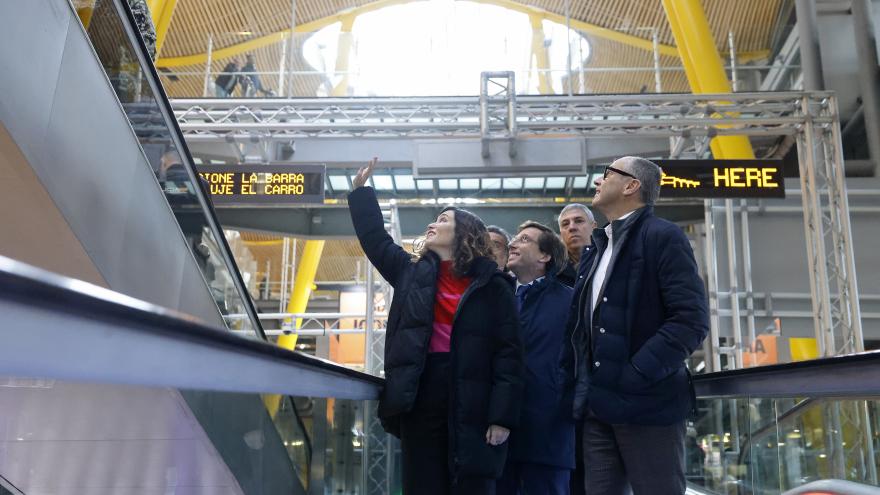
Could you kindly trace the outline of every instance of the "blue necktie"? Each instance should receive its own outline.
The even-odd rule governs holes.
[[[527,292],[532,285],[521,285],[516,288],[515,294],[516,296],[517,311],[521,312],[522,308],[525,298]]]

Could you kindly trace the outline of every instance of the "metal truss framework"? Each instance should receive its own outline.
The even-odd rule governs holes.
[[[481,138],[515,129],[515,139],[539,138],[548,135],[580,136],[584,138],[671,138],[670,157],[705,156],[712,137],[723,135],[772,136],[794,136],[797,142],[807,255],[815,331],[821,357],[863,351],[863,341],[850,220],[843,164],[839,116],[836,98],[828,92],[788,92],[709,95],[521,96],[511,100],[511,106],[495,105],[482,113],[479,97],[429,98],[369,98],[285,100],[177,100],[172,103],[179,124],[189,142],[236,142],[265,143],[306,137],[321,138],[351,137],[400,139],[437,138]],[[364,463],[371,469],[390,465],[390,446],[374,418],[366,418],[370,446]],[[839,423],[866,425],[865,410],[834,411]],[[874,458],[869,441],[862,441],[842,455]],[[382,493],[380,485],[389,479],[385,470],[382,479],[365,474],[366,493]],[[709,276],[709,291],[716,299],[715,317],[717,321],[717,297],[721,292],[717,276]],[[739,322],[739,299],[731,296],[732,313]],[[732,226],[732,203],[726,202],[727,223]],[[713,352],[717,353],[717,324],[714,320]],[[370,359],[376,364],[372,341],[368,336]],[[713,237],[706,242],[716,246],[721,240]],[[730,294],[738,290],[732,284]]]
[[[327,138],[342,137],[389,138],[485,137],[488,132],[504,132],[515,129],[517,139],[565,135],[589,138],[626,137],[672,137],[672,156],[692,156],[704,154],[712,137],[722,135],[773,136],[794,135],[798,143],[805,229],[816,334],[822,356],[860,351],[863,347],[848,203],[846,194],[837,101],[831,92],[785,92],[694,95],[525,96],[511,98],[511,105],[481,106],[480,97],[269,99],[262,100],[222,99],[176,100],[172,102],[176,118],[188,141],[260,142],[311,137]]]
[[[721,135],[775,136],[797,134],[806,121],[801,100],[805,98],[815,125],[832,124],[832,116],[821,114],[820,108],[829,104],[831,93],[746,93],[717,95],[517,96],[513,106],[515,120],[510,122],[508,106],[490,105],[485,116],[488,130],[482,128],[480,97],[389,98],[237,99],[181,99],[172,101],[176,118],[188,140],[251,141],[268,138],[284,140],[306,137],[420,138],[455,137],[479,138],[487,132],[504,132],[514,124],[517,139],[551,134],[580,135],[587,137],[612,137],[621,136],[694,138]]]

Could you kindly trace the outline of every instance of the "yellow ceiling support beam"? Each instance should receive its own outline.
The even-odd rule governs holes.
[[[306,310],[325,243],[325,240],[306,240],[297,270],[292,293],[287,306],[287,313],[302,313]],[[297,335],[293,333],[280,335],[277,342],[277,346],[290,350],[294,350],[297,342]],[[272,417],[276,415],[280,402],[280,395],[263,395],[263,401]],[[284,320],[284,325],[288,327],[292,322],[295,329],[300,329],[303,320],[298,317],[294,323],[289,319]]]
[[[250,240],[242,241],[246,246],[255,247],[268,247],[281,246],[283,243],[283,239],[277,239],[275,240],[268,240],[260,241]]]
[[[152,19],[156,32],[156,51],[157,57],[160,53],[165,40],[178,0],[152,0],[148,5],[150,9]]]
[[[574,30],[590,35],[653,52],[653,40],[647,39],[617,31],[572,18],[569,22],[570,27]],[[538,15],[545,19],[564,25],[567,23],[564,15],[557,14],[535,7],[523,4],[515,0],[472,0],[478,3],[495,5],[519,12]],[[744,63],[769,57],[769,49],[738,54],[739,61]],[[661,55],[676,57],[679,55],[677,47],[659,43],[658,49]]]
[[[317,31],[336,22],[343,22],[346,16],[356,16],[391,6],[409,3],[419,0],[379,0],[360,7],[346,10],[334,15],[312,21],[295,27],[294,33],[307,33]],[[653,52],[653,45],[651,40],[613,30],[575,19],[570,19],[570,27],[583,33]],[[286,40],[290,34],[290,30],[285,30],[213,51],[213,59],[218,60],[238,55]],[[472,0],[478,3],[494,5],[530,15],[534,14],[554,22],[565,24],[565,17],[542,9],[526,5],[513,0]],[[205,64],[208,55],[203,53],[177,57],[159,58],[156,62],[157,67],[171,68]],[[769,57],[769,50],[738,53],[739,62],[744,63]],[[660,44],[659,48],[660,54],[675,57],[679,55],[677,48],[673,46]],[[152,0],[156,2],[165,0]]]
[[[359,7],[345,10],[333,15],[295,26],[293,32],[298,33],[311,33],[338,22],[343,22],[347,16],[357,16],[391,6],[409,3],[413,0],[380,0]],[[213,50],[212,57],[215,61],[245,53],[286,40],[290,36],[291,30],[287,29],[224,48]],[[156,61],[156,66],[168,68],[179,67],[203,64],[207,61],[207,53],[177,57],[161,58]]]
[[[687,49],[686,45],[679,43],[678,46],[679,57],[685,70],[686,77],[693,93],[702,93],[697,76],[697,72],[695,63]],[[673,35],[676,40],[684,40],[681,21],[678,19],[676,11],[672,8],[666,8],[666,2],[663,3],[666,13]]]
[[[661,0],[680,51],[680,56],[683,62],[694,93],[731,93],[731,88],[721,58],[716,50],[714,40],[700,0]],[[754,158],[754,153],[747,136],[719,136],[712,139],[711,147],[715,159],[747,159]]]
[[[545,34],[543,28],[543,18],[540,14],[530,13],[529,17],[532,29],[532,39],[530,60],[534,60],[536,71],[538,78],[538,89],[540,94],[553,94],[551,74],[549,72],[550,67],[548,51],[545,42]]]
[[[307,240],[297,269],[293,290],[287,306],[287,313],[301,313],[306,310],[326,240]],[[297,340],[297,334],[280,335],[278,345],[283,348],[293,350]],[[299,329],[302,323],[302,319],[298,317],[294,323],[294,328]],[[287,318],[284,325],[288,325],[292,322]]]
[[[347,96],[349,85],[349,67],[350,57],[353,45],[353,38],[352,31],[353,25],[357,17],[355,14],[348,14],[342,19],[341,24],[340,37],[337,44],[337,53],[334,76],[341,74],[341,81],[333,87],[330,96],[336,97]]]

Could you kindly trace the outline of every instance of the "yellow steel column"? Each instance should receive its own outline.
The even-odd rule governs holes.
[[[73,0],[73,5],[79,18],[84,28],[88,30],[95,6],[97,0]]]
[[[349,65],[350,55],[353,44],[352,34],[351,32],[356,18],[356,14],[348,14],[343,17],[341,21],[340,37],[338,43],[338,49],[335,67],[335,74],[342,73],[342,78],[338,84],[333,88],[331,96],[347,96],[349,84]]]
[[[531,57],[534,61],[538,78],[538,88],[540,94],[552,94],[553,92],[551,76],[549,72],[549,58],[545,41],[545,34],[543,30],[543,16],[537,13],[529,13],[532,31]]]
[[[287,313],[301,313],[305,311],[308,303],[317,270],[325,243],[325,240],[307,240],[297,270],[294,286],[287,307]],[[284,348],[292,350],[295,346],[297,338],[296,334],[280,335],[278,345]],[[297,329],[301,327],[302,318],[297,318],[293,326]],[[290,324],[292,320],[288,319],[284,324]]]
[[[731,93],[731,88],[721,58],[718,53],[705,13],[699,0],[662,0],[682,60],[694,93]],[[742,159],[754,158],[754,154],[747,136],[720,136],[713,139],[712,150],[715,158]]]
[[[306,309],[323,249],[325,244],[325,240],[307,240],[297,269],[293,290],[287,306],[287,313],[303,313]],[[264,395],[264,402],[271,416],[274,417],[280,404],[280,395]],[[279,335],[277,345],[289,350],[294,350],[298,336],[294,334]],[[302,318],[297,318],[293,325],[294,329],[300,329]],[[288,326],[292,321],[288,318],[284,323]]]
[[[178,0],[153,0],[150,5],[151,11],[151,16],[156,32],[156,51],[157,57],[160,52],[165,40],[176,5]]]
[[[689,53],[686,46],[678,41],[684,39],[684,35],[681,31],[681,21],[678,19],[677,14],[671,0],[662,0],[663,5],[675,40],[677,40],[677,51],[685,71],[686,77],[693,93],[701,93],[694,62]]]

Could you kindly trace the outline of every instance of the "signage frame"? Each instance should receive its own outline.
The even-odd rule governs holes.
[[[660,198],[681,199],[689,198],[704,199],[785,199],[784,162],[780,159],[758,159],[724,160],[720,159],[668,160],[661,159],[654,162],[664,170],[664,176],[661,187]],[[668,187],[670,178],[680,181],[681,187]]]
[[[245,164],[227,165],[211,164],[197,165],[196,168],[200,179],[204,180],[212,201],[215,205],[280,206],[314,204],[323,204],[325,199],[326,164],[275,164]],[[258,175],[256,181],[248,182],[255,178],[247,174],[304,174],[303,183],[298,185],[296,178],[291,181],[280,177],[279,182],[268,184]],[[261,188],[277,186],[279,193],[268,194],[260,192]],[[231,181],[217,181],[214,174],[221,175],[232,174]],[[231,187],[232,194],[220,193],[221,187]],[[303,188],[303,193],[294,193],[299,185]],[[294,192],[288,194],[283,192],[285,188]]]

